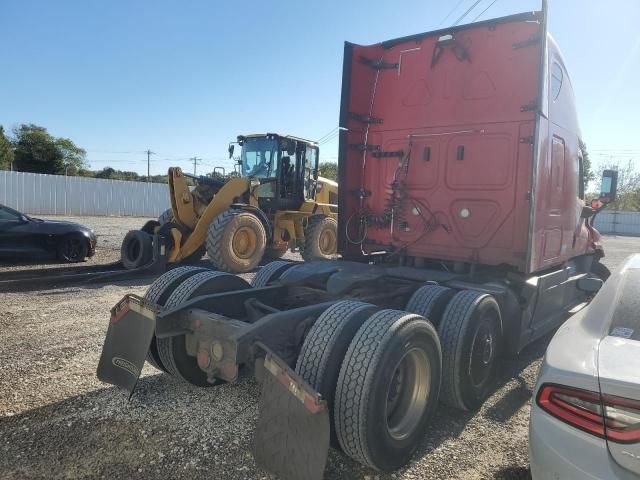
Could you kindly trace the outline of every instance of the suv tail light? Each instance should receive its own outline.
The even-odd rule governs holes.
[[[546,384],[541,387],[536,400],[538,406],[548,413],[566,423],[598,437],[621,443],[632,443],[640,441],[640,402],[619,397],[604,395],[595,392],[551,384]]]

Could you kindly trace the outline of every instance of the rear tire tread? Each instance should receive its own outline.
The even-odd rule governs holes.
[[[448,301],[455,293],[454,289],[438,285],[424,285],[414,292],[407,304],[405,310],[409,312],[418,314],[430,321],[436,326],[439,324],[443,312],[446,307],[440,310],[444,301]]]
[[[229,275],[228,273],[209,270],[198,273],[179,284],[177,288],[171,293],[164,306],[169,308],[177,306],[187,301],[196,290],[203,284],[213,278]],[[173,342],[177,339],[182,342],[183,338],[182,335],[177,337],[170,337],[157,339],[158,352],[161,360],[168,372],[174,376],[183,380],[188,383],[192,383],[192,381],[184,376],[177,367],[173,353]]]
[[[396,310],[381,310],[370,317],[357,332],[350,345],[342,365],[335,396],[335,405],[336,433],[341,446],[350,457],[367,466],[378,469],[374,460],[371,456],[366,435],[367,429],[367,418],[365,410],[369,392],[372,383],[387,341],[408,324],[415,321],[425,321],[437,336],[432,325],[419,315]]]
[[[282,269],[280,275],[285,272],[284,268],[289,265],[292,266],[295,264],[293,262],[280,260],[271,262],[263,266],[257,273],[253,279],[251,283],[252,287],[256,288],[260,288],[266,286],[278,272],[278,271]]]
[[[457,367],[457,363],[461,356],[466,332],[468,328],[470,318],[481,299],[490,295],[485,293],[471,290],[462,290],[453,297],[448,305],[438,329],[442,350],[442,381],[440,397],[442,402],[456,408],[467,411],[470,409],[465,405],[459,388],[460,382],[460,372]]]
[[[183,266],[171,270],[165,273],[155,280],[147,290],[144,296],[144,300],[163,306],[166,300],[176,287],[175,283],[191,275],[193,275],[207,269],[191,266]],[[161,359],[155,357],[158,353],[157,348],[157,341],[154,334],[147,357],[147,361],[156,368],[169,374],[163,365]]]

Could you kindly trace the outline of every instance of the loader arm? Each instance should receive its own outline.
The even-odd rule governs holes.
[[[194,199],[187,183],[187,179],[180,168],[176,167],[171,167],[168,173],[168,181],[171,206],[174,213],[174,221],[190,230],[194,229],[198,221],[197,215],[197,211],[194,204]]]
[[[248,191],[250,180],[247,178],[231,178],[215,195],[200,217],[198,219],[192,207],[193,203],[180,206],[186,210],[192,209],[187,215],[192,214],[195,220],[191,228],[192,230],[185,242],[178,248],[174,247],[169,256],[169,262],[177,262],[191,255],[202,246],[206,239],[208,228],[212,221],[220,214],[227,209]],[[170,188],[173,209],[175,213],[177,207],[173,203],[178,198],[175,194],[177,184],[181,190],[183,182],[186,187],[186,181],[183,177],[174,177],[174,183],[170,182]],[[186,190],[188,196],[191,197],[187,185]],[[182,224],[184,222],[183,218],[179,217]],[[181,195],[183,199],[184,193],[177,193]],[[181,215],[181,210],[178,210],[178,214]]]

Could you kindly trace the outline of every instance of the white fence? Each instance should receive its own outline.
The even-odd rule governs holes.
[[[24,212],[33,214],[64,215],[136,216],[157,217],[169,207],[168,186],[164,184],[50,175],[16,172],[0,171],[0,203]],[[623,235],[640,235],[640,212],[612,211],[606,210],[596,215],[595,226],[601,233]]]
[[[595,219],[595,227],[600,233],[624,235],[640,236],[640,212],[619,211],[605,210],[598,214]]]
[[[164,184],[50,175],[16,172],[0,171],[0,203],[26,213],[35,214],[64,215],[139,216],[156,217],[169,207],[168,185]]]

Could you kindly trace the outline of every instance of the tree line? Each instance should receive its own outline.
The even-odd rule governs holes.
[[[6,133],[3,126],[0,126],[0,170],[10,170],[33,173],[74,176],[108,179],[138,181],[147,180],[147,177],[132,171],[123,171],[108,167],[98,170],[89,170],[86,160],[86,151],[74,143],[71,139],[62,137],[55,137],[48,132],[46,128],[33,124],[22,124],[13,128],[11,134]],[[159,183],[167,183],[167,175],[150,176],[149,181]]]

